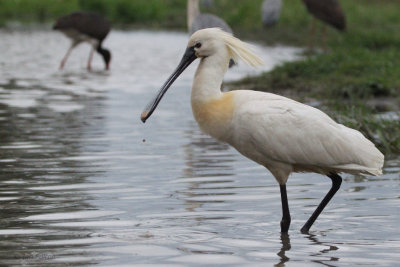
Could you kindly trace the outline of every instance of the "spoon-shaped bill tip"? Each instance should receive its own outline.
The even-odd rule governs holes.
[[[141,115],[141,120],[144,124],[145,123],[148,117],[149,112],[147,111],[143,111]]]

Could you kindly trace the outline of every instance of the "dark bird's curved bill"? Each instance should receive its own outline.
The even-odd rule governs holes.
[[[197,58],[195,54],[194,46],[190,47],[188,47],[185,52],[181,61],[176,69],[163,85],[158,93],[153,100],[149,102],[149,103],[144,110],[141,115],[141,119],[143,123],[145,123],[147,119],[151,116],[154,111],[164,95],[168,89],[172,84],[187,67]]]

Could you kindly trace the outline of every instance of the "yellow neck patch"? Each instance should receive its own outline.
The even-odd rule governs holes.
[[[200,102],[192,101],[192,107],[194,116],[196,120],[200,125],[200,127],[216,123],[220,125],[231,121],[233,115],[234,105],[234,96],[233,92],[222,93],[221,97],[204,102]]]

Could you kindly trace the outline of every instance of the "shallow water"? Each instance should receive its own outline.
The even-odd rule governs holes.
[[[101,59],[95,55],[92,73],[85,70],[89,47],[83,44],[73,52],[64,71],[56,70],[69,42],[61,34],[47,31],[0,31],[0,188],[0,265],[75,265],[130,266],[148,264],[164,266],[213,265],[260,266],[322,266],[397,266],[400,260],[399,197],[400,164],[398,159],[387,160],[383,177],[356,177],[345,174],[342,187],[312,228],[309,235],[300,234],[299,230],[329,188],[329,179],[316,174],[294,174],[288,181],[288,196],[293,220],[289,236],[279,236],[281,211],[279,188],[270,173],[242,156],[226,145],[217,142],[201,133],[192,117],[189,102],[191,81],[195,68],[195,63],[175,83],[147,123],[143,125],[138,118],[142,110],[180,60],[188,37],[184,34],[171,32],[131,32],[113,31],[104,45],[113,51],[112,70],[105,73]],[[264,71],[283,61],[295,59],[298,50],[284,47],[270,48],[256,45],[255,49],[267,63]],[[235,79],[257,72],[241,64],[229,71],[227,79]]]

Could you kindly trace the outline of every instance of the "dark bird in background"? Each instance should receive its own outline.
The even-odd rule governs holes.
[[[111,54],[110,51],[102,47],[102,43],[110,31],[110,23],[102,16],[96,13],[91,12],[77,11],[59,18],[53,26],[53,30],[59,30],[72,40],[71,45],[61,62],[60,69],[63,68],[72,50],[79,44],[86,41],[92,45],[87,65],[88,70],[90,70],[94,51],[95,49],[103,58],[105,63],[105,67],[108,71],[111,58]]]
[[[313,15],[317,19],[318,19],[327,24],[341,31],[346,31],[346,17],[338,0],[302,0],[306,7],[309,13]],[[314,19],[311,34],[311,39],[310,48],[312,48],[312,44],[314,37],[315,29],[316,25]],[[324,27],[323,36],[323,41],[325,37],[325,29]]]

